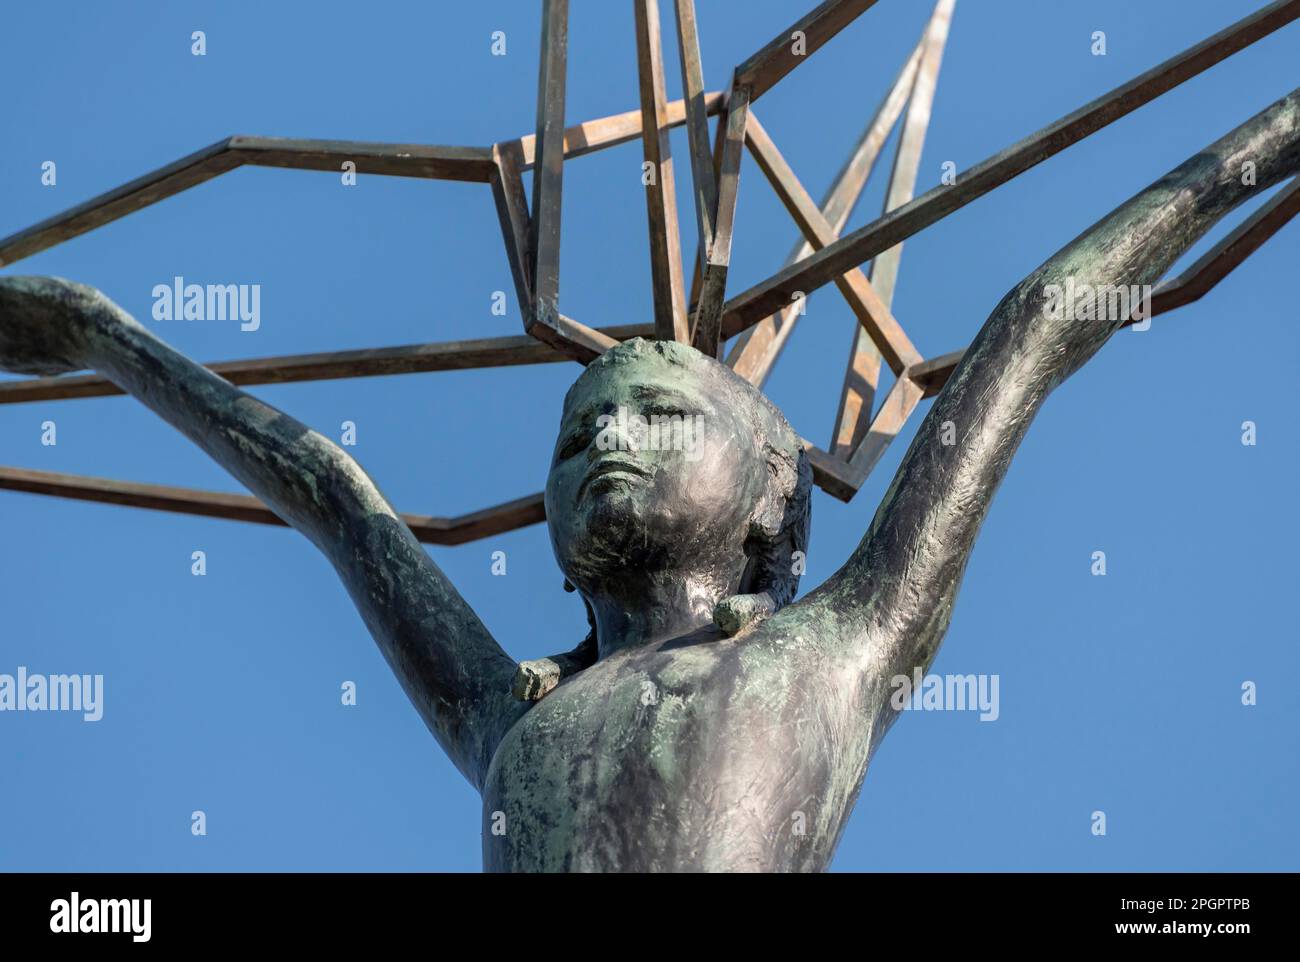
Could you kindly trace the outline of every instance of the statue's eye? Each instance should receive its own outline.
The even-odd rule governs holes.
[[[587,447],[588,443],[586,432],[579,431],[568,436],[558,450],[556,457],[557,463],[573,457],[580,453]]]
[[[666,402],[658,402],[647,407],[643,412],[644,416],[649,417],[658,417],[665,418],[678,416],[685,417],[689,415],[681,406]]]

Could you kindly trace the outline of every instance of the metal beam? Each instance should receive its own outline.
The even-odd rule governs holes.
[[[499,223],[521,315],[524,321],[525,332],[530,333],[536,319],[533,309],[533,277],[534,257],[531,250],[532,238],[531,220],[521,174],[521,150],[517,144],[499,144],[494,146],[495,169],[490,182]]]
[[[683,85],[684,103],[699,240],[699,250],[707,252],[713,244],[714,220],[717,214],[718,200],[710,141],[698,31],[693,0],[675,0],[679,54]]]
[[[882,212],[886,214],[912,200],[937,84],[938,75],[956,0],[938,0],[922,40],[922,53],[916,74]],[[875,344],[869,344],[866,330],[860,327],[852,332],[849,354],[830,450],[839,456],[850,457],[863,442],[871,428],[872,410],[876,383],[867,376],[876,367]],[[872,259],[869,278],[884,305],[892,309],[902,251],[901,242]],[[896,375],[901,370],[891,363]],[[919,355],[911,363],[919,361]]]
[[[750,57],[736,68],[736,84],[750,88],[750,100],[755,101],[774,85],[867,9],[874,5],[877,0],[826,0]]]
[[[1153,292],[1151,307],[1153,317],[1172,311],[1198,300],[1210,291],[1250,255],[1300,212],[1300,178],[1295,178],[1178,277],[1161,283]],[[938,394],[965,353],[963,349],[922,362],[909,370],[912,379],[922,386],[924,399]],[[1139,317],[1133,317],[1122,326],[1130,326],[1138,322]]]
[[[205,367],[237,386],[291,383],[563,362],[573,360],[572,355],[527,335],[271,357],[208,363]],[[0,381],[0,404],[8,404],[123,395],[122,390],[101,375],[85,374]],[[653,337],[653,326],[642,324],[600,328],[598,333],[616,342],[636,337]]]
[[[912,86],[924,42],[924,34],[865,129],[854,150],[824,198],[821,211],[837,236],[841,233],[869,178],[878,155],[902,111]],[[763,386],[800,316],[798,305],[788,305],[779,312],[748,328],[737,337],[727,358],[727,364],[739,375],[758,387]],[[864,342],[864,356],[860,372],[865,382],[861,390],[865,397],[868,387],[873,391],[878,378],[880,354],[868,337]],[[801,235],[783,266],[789,266],[812,253],[813,248]]]
[[[811,245],[818,249],[836,241],[836,234],[792,171],[756,117],[750,114],[747,141],[756,160]],[[860,269],[854,268],[835,281],[861,325],[894,369],[900,372],[909,365],[922,359],[884,303]]]
[[[618,114],[583,122],[566,128],[564,132],[564,159],[569,160],[639,139],[642,135],[642,113],[640,108]],[[521,170],[529,170],[535,165],[536,137],[530,134],[513,141],[502,142],[517,145],[521,152]],[[675,100],[666,105],[665,126],[675,128],[686,122],[687,116],[684,100]],[[703,102],[706,115],[713,116],[724,107],[725,99],[723,92],[714,91],[703,94]]]
[[[547,328],[555,328],[558,314],[565,95],[566,89],[568,0],[543,0],[543,6],[537,106],[536,139],[537,164],[533,169],[533,187],[528,253],[531,259],[532,306],[531,315],[541,329],[535,336],[541,336]]]
[[[884,399],[860,445],[854,451],[849,461],[849,466],[859,486],[872,471],[923,397],[923,388],[906,372],[899,376]]]
[[[676,204],[675,183],[668,130],[660,16],[657,0],[634,0],[634,10],[644,158],[648,168],[643,175],[646,196],[656,336],[664,340],[689,341],[689,331]]]
[[[723,317],[723,337],[731,337],[786,305],[795,291],[811,292],[853,267],[865,262],[1094,132],[1101,129],[1300,16],[1300,0],[1278,0],[958,175],[956,184],[940,186],[740,294],[727,303]]]
[[[1300,210],[1300,178],[1295,178],[1179,276],[1158,286],[1152,294],[1152,316],[1178,308],[1201,298],[1296,215]]]
[[[750,115],[748,88],[733,83],[729,91],[725,121],[719,132],[721,136],[718,173],[718,200],[713,241],[701,261],[699,296],[692,327],[692,343],[699,350],[712,357],[718,356],[721,339],[721,314],[724,302],[733,240],[740,171],[746,129]]]
[[[421,178],[488,182],[493,168],[491,148],[454,147],[233,136],[0,240],[0,266],[7,266],[245,165],[339,171],[344,161],[355,162],[358,172]]]
[[[530,229],[531,223],[525,208],[525,194],[518,164],[519,149],[515,143],[494,146],[494,158],[498,164],[491,182],[508,259],[520,303],[525,332],[579,362],[588,363],[617,342],[599,331],[564,316],[553,305],[541,310],[533,282],[536,257],[530,258],[535,231]],[[558,250],[555,255],[554,269],[558,272]],[[558,273],[554,279],[558,289]]]
[[[262,502],[253,496],[130,482],[0,466],[0,489],[80,500],[279,526],[287,525]],[[450,518],[402,513],[401,518],[421,542],[440,545],[459,545],[543,521],[545,514],[542,492],[538,492],[516,500],[471,513]]]

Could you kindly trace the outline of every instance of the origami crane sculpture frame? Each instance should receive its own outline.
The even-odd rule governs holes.
[[[705,92],[693,0],[674,0],[684,98],[667,102],[658,0],[633,0],[641,109],[564,127],[568,1],[544,0],[536,133],[484,147],[427,146],[234,136],[0,241],[0,267],[45,250],[243,165],[336,171],[349,161],[362,173],[489,184],[524,320],[525,335],[224,362],[206,365],[236,386],[589,360],[621,341],[638,336],[681,341],[724,361],[739,375],[761,388],[797,324],[805,297],[830,282],[837,286],[857,319],[830,445],[805,444],[817,484],[838,499],[851,500],[914,410],[943,387],[963,351],[925,359],[891,311],[903,240],[1299,17],[1300,0],[1278,0],[923,194],[912,197],[955,0],[938,0],[926,28],[820,206],[814,202],[759,121],[754,106],[759,98],[877,0],[827,0],[736,67],[725,92]],[[564,161],[639,138],[652,176],[646,186],[654,307],[653,324],[593,328],[559,312],[560,222]],[[285,523],[255,497],[0,467],[0,488],[271,524]],[[801,235],[782,270],[747,290],[726,298],[741,166],[746,147],[795,222]],[[1300,210],[1300,180],[1293,180],[1180,276],[1163,281],[1154,291],[1149,314],[1165,313],[1202,297]],[[545,520],[541,492],[456,518],[403,515],[416,537],[429,544],[459,544]],[[0,404],[94,397],[123,393],[99,375],[65,375],[0,382]],[[688,294],[683,264],[669,131],[685,124],[699,245]],[[901,118],[902,128],[882,216],[850,234],[841,233],[889,136]],[[896,375],[891,388],[876,402],[882,363]],[[522,178],[532,171],[531,206]]]

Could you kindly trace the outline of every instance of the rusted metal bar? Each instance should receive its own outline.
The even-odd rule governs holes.
[[[0,489],[89,501],[286,527],[286,523],[254,496],[124,481],[0,466]],[[458,545],[543,521],[545,516],[542,492],[538,492],[516,500],[467,514],[450,518],[402,513],[402,519],[421,542],[440,545]]]
[[[747,141],[756,160],[811,245],[819,249],[837,239],[835,233],[782,156],[756,117],[750,114]],[[835,281],[861,325],[894,369],[901,372],[905,367],[922,359],[920,355],[860,269],[854,268]]]
[[[1294,179],[1179,276],[1156,287],[1151,298],[1151,313],[1153,317],[1172,311],[1198,300],[1210,291],[1257,249],[1300,212],[1300,179]],[[923,388],[923,399],[937,395],[965,353],[962,349],[923,362],[909,369],[910,377]],[[1134,315],[1124,326],[1137,324],[1141,318]]]
[[[738,196],[740,168],[749,114],[748,88],[733,84],[728,95],[725,125],[720,129],[721,141],[718,172],[718,202],[712,243],[701,263],[699,298],[692,327],[692,343],[699,350],[714,358],[718,355],[720,344],[721,314],[724,302],[730,261]]]
[[[644,156],[647,167],[644,175],[649,235],[655,324],[657,337],[666,340],[689,341],[689,331],[676,204],[675,182],[668,131],[660,17],[658,0],[634,0],[634,8]]]
[[[877,0],[827,0],[775,38],[736,68],[736,84],[749,87],[751,102],[757,99],[867,9],[874,5]]]
[[[938,75],[956,0],[938,0],[922,41],[922,52],[892,169],[882,214],[896,209],[912,199],[931,113]],[[853,331],[831,447],[832,453],[849,458],[860,446],[871,429],[872,411],[876,383],[869,378],[875,364],[876,343],[869,344],[867,331],[860,327]],[[873,258],[868,277],[884,305],[892,308],[903,244],[898,244]],[[908,363],[920,361],[919,355]],[[891,364],[897,375],[901,370]]]
[[[272,357],[208,363],[207,368],[237,386],[275,384],[564,362],[573,360],[572,356],[530,336],[516,336]],[[89,374],[0,381],[0,404],[7,404],[122,395],[121,389],[101,375]],[[642,324],[599,328],[598,333],[616,342],[636,337],[652,337],[654,327]]]
[[[924,389],[905,373],[898,377],[883,401],[862,441],[849,460],[850,469],[859,486],[872,471],[922,398]]]
[[[531,250],[532,232],[527,201],[521,174],[521,151],[517,144],[498,144],[493,148],[496,167],[490,180],[495,205],[518,302],[526,333],[530,333],[530,329],[537,320],[532,309],[534,303],[532,275],[534,260]]]
[[[7,266],[245,165],[339,171],[344,161],[355,162],[358,172],[409,177],[487,182],[494,167],[491,148],[432,146],[234,136],[219,142],[12,235],[0,241],[0,266]]]
[[[568,0],[543,0],[537,108],[536,141],[537,164],[533,169],[533,188],[528,251],[531,258],[532,308],[531,315],[537,322],[536,333],[530,326],[529,333],[542,337],[555,328],[558,315],[565,94],[566,90]]]
[[[554,300],[546,309],[539,309],[537,295],[532,283],[537,258],[529,258],[534,238],[525,204],[525,194],[519,170],[517,145],[507,144],[494,146],[494,155],[497,165],[491,183],[508,258],[520,303],[525,332],[580,363],[587,363],[617,342],[599,331],[564,316],[554,306]],[[558,273],[553,278],[558,296]],[[558,272],[558,254],[553,266]]]
[[[821,211],[837,236],[841,233],[870,175],[877,157],[902,111],[911,89],[925,39],[924,34],[896,78],[891,90],[882,101],[848,160],[839,173],[823,201]],[[742,332],[735,340],[727,358],[728,365],[755,386],[762,387],[780,355],[800,316],[801,303],[789,305]],[[859,373],[864,379],[860,396],[866,396],[874,391],[880,367],[880,354],[868,337],[864,339]],[[795,263],[812,252],[813,248],[801,235],[783,266]]]
[[[639,139],[642,135],[642,111],[637,109],[618,114],[583,122],[566,128],[564,132],[564,159],[569,160]],[[536,135],[531,134],[501,144],[515,144],[521,151],[521,170],[531,169],[535,162]],[[675,100],[666,104],[665,125],[669,128],[675,128],[685,123],[687,118],[684,100]],[[702,95],[706,115],[711,116],[719,112],[725,104],[724,94],[716,90]]]
[[[712,245],[718,199],[710,141],[698,31],[693,0],[675,0],[679,54],[682,77],[687,130],[700,250],[707,252]]]
[[[1248,218],[1179,276],[1158,286],[1153,293],[1151,307],[1153,316],[1178,308],[1201,298],[1296,215],[1300,210],[1300,177],[1279,191]]]
[[[809,293],[1029,169],[1299,17],[1300,0],[1278,0],[958,175],[955,184],[940,186],[734,297],[724,308],[723,337],[731,337],[786,305],[795,291]]]

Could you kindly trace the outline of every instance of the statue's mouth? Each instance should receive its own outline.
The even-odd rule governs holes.
[[[652,477],[652,472],[643,465],[628,458],[616,455],[604,455],[594,463],[581,482],[577,495],[580,500],[589,490],[598,492],[622,484],[629,484],[647,480]]]

